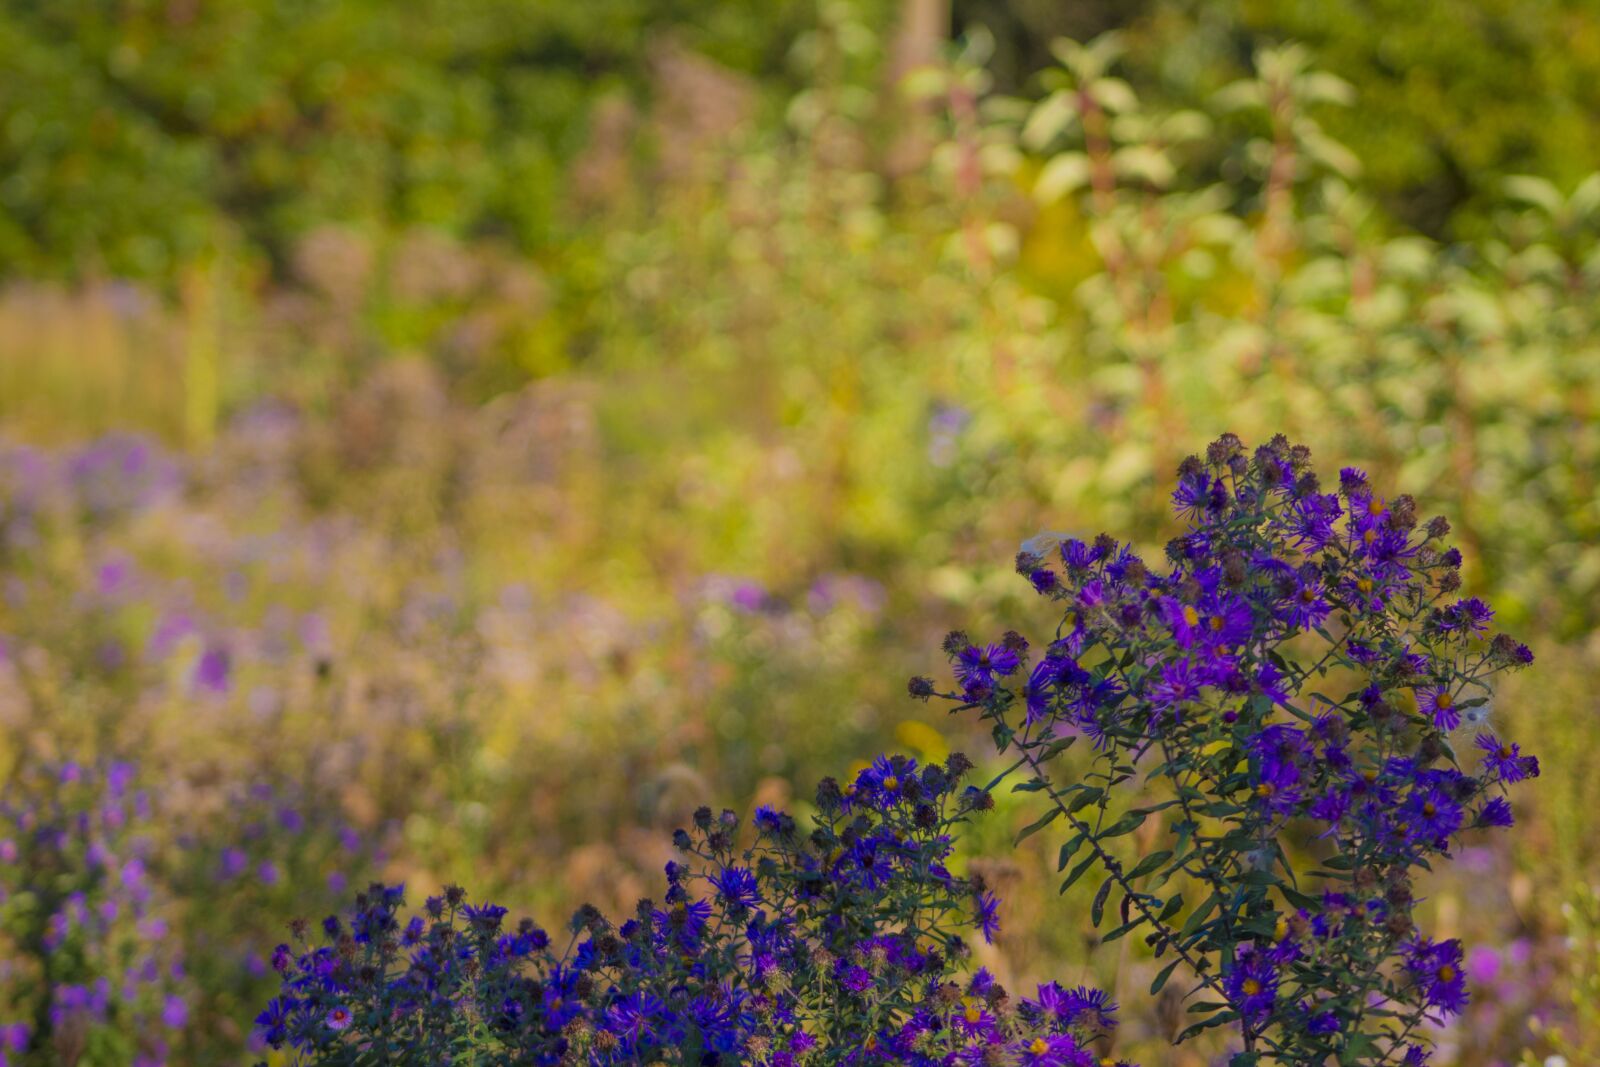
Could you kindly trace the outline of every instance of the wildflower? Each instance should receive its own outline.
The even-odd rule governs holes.
[[[1493,776],[1506,783],[1511,783],[1539,776],[1539,763],[1535,756],[1523,756],[1517,744],[1502,741],[1493,734],[1481,733],[1475,738],[1474,745],[1485,753],[1483,765]]]
[[[1457,697],[1446,687],[1441,686],[1417,691],[1418,708],[1421,713],[1430,717],[1437,728],[1444,731],[1453,731],[1460,723],[1460,710],[1457,704]]]
[[[1462,964],[1462,948],[1460,942],[1454,939],[1438,942],[1420,938],[1405,947],[1405,968],[1419,988],[1427,1005],[1438,1009],[1446,1016],[1458,1014],[1469,1000],[1465,985],[1466,974]]]
[[[1275,1005],[1279,981],[1278,972],[1265,953],[1255,950],[1252,945],[1241,949],[1232,969],[1224,979],[1224,988],[1232,1004],[1242,1017],[1248,1020],[1258,1020],[1269,1014]]]

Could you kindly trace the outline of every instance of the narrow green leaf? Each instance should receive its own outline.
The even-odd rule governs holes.
[[[1095,928],[1099,927],[1103,914],[1105,904],[1115,880],[1109,877],[1101,885],[1092,903],[1090,911],[1091,923]]]
[[[1145,857],[1131,870],[1127,873],[1127,877],[1130,881],[1144,876],[1159,868],[1172,857],[1172,852],[1168,850],[1161,850]]]
[[[1156,995],[1161,991],[1176,968],[1182,962],[1180,958],[1175,958],[1158,973],[1150,988],[1150,995]]]

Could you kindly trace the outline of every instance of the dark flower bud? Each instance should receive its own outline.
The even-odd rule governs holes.
[[[1020,655],[1026,652],[1029,647],[1029,643],[1022,635],[1011,629],[1002,636],[1001,643],[1004,647]]]
[[[1117,542],[1108,533],[1102,532],[1096,536],[1093,543],[1095,552],[1098,556],[1104,558],[1113,554],[1117,546]]]
[[[1029,576],[1043,564],[1043,558],[1025,550],[1017,554],[1014,561],[1014,566],[1017,573],[1024,576]]]
[[[1462,582],[1459,573],[1453,569],[1441,574],[1438,580],[1438,586],[1441,591],[1447,593],[1453,592],[1460,588]]]
[[[1375,887],[1379,877],[1376,871],[1369,867],[1361,867],[1355,872],[1353,881],[1356,888],[1363,890],[1369,890]]]
[[[908,682],[907,688],[909,696],[919,699],[926,700],[934,694],[935,690],[934,681],[924,676],[914,676]]]
[[[1224,433],[1215,441],[1208,445],[1207,452],[1207,462],[1212,466],[1220,466],[1227,463],[1237,456],[1242,448],[1242,441],[1233,433]]]
[[[1243,584],[1246,574],[1245,558],[1242,552],[1231,548],[1223,556],[1223,569],[1224,577],[1228,584],[1236,587]]]
[[[942,647],[947,656],[954,657],[972,645],[968,635],[963,631],[955,630],[948,633],[944,639]]]
[[[1442,538],[1448,535],[1452,527],[1444,516],[1435,516],[1428,521],[1425,528],[1426,532],[1430,538]]]
[[[1429,767],[1443,755],[1443,744],[1437,737],[1429,736],[1423,740],[1417,749],[1414,758],[1420,767]]]
[[[447,885],[444,890],[444,894],[446,902],[452,908],[459,907],[466,897],[466,893],[465,889],[457,885]]]
[[[954,779],[960,780],[973,766],[972,761],[961,752],[955,752],[950,754],[945,763],[946,772]]]
[[[1127,565],[1124,573],[1126,582],[1130,585],[1138,587],[1144,584],[1148,576],[1148,569],[1142,562],[1137,560]]]
[[[641,922],[647,922],[651,920],[655,909],[655,902],[649,898],[641,898],[636,904],[635,909],[635,913]]]
[[[708,806],[701,806],[692,814],[693,821],[697,828],[702,830],[706,830],[710,828],[714,814]]]
[[[1205,469],[1198,455],[1189,455],[1180,462],[1177,473],[1180,480],[1191,477],[1200,473]]]
[[[831,777],[825,777],[818,784],[816,795],[816,800],[819,810],[830,814],[838,810],[842,805],[842,794],[838,781]]]
[[[1367,484],[1366,474],[1358,468],[1342,468],[1340,474],[1340,492],[1347,497],[1366,488]]]
[[[1402,911],[1392,911],[1385,922],[1385,929],[1392,938],[1397,939],[1405,938],[1412,932],[1413,924],[1409,915]]]
[[[914,810],[913,817],[915,824],[922,829],[931,829],[938,825],[938,811],[929,804],[919,804]]]
[[[1477,778],[1469,775],[1460,775],[1452,780],[1450,784],[1450,790],[1453,796],[1459,801],[1467,800],[1479,790],[1481,784]]]
[[[679,828],[673,831],[672,840],[675,847],[679,850],[686,851],[690,849],[692,843],[689,835],[686,830]]]
[[[1303,444],[1290,446],[1288,454],[1291,465],[1297,470],[1303,468],[1311,462],[1311,449]]]
[[[964,794],[965,807],[969,810],[976,811],[988,811],[994,808],[995,802],[991,794],[975,787],[969,787]]]
[[[739,818],[737,814],[730,809],[724,809],[720,814],[719,818],[720,824],[726,830],[732,830],[737,829],[739,822]]]
[[[1413,528],[1417,525],[1416,506],[1415,498],[1408,494],[1402,494],[1391,501],[1388,522],[1393,528],[1408,530]]]
[[[1528,646],[1518,642],[1507,633],[1498,633],[1492,640],[1490,646],[1490,659],[1498,665],[1516,667],[1525,666],[1533,662],[1534,655]]]
[[[707,845],[714,852],[724,852],[731,848],[733,843],[732,839],[728,832],[719,829],[707,834]]]

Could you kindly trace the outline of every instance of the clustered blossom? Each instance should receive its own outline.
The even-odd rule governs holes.
[[[1466,1002],[1458,942],[1429,942],[1414,927],[1413,872],[1449,855],[1463,833],[1513,825],[1506,787],[1538,774],[1538,763],[1490,725],[1491,676],[1532,662],[1527,646],[1492,628],[1494,610],[1480,598],[1459,596],[1461,554],[1444,543],[1450,525],[1440,517],[1422,523],[1410,496],[1382,496],[1363,471],[1347,468],[1326,492],[1303,449],[1279,437],[1252,452],[1227,435],[1181,465],[1172,504],[1188,529],[1167,545],[1164,573],[1112,538],[1062,539],[1054,560],[1031,542],[1016,563],[1035,591],[1065,609],[1060,627],[1029,669],[1030,643],[1015,633],[984,647],[957,633],[945,641],[958,689],[948,697],[992,720],[999,747],[1019,751],[1035,792],[1048,797],[1075,832],[1062,856],[1092,846],[1069,882],[1096,860],[1108,876],[1100,898],[1121,890],[1124,930],[1142,926],[1157,953],[1192,965],[1224,1022],[1234,1022],[1246,1046],[1241,1061],[1380,1063],[1393,1056],[1426,1063],[1426,1049],[1408,1043],[1417,1019],[1458,1013]],[[1171,845],[1136,869],[1156,880],[1138,887],[1105,841],[1138,826],[1157,810],[1165,812]],[[1091,741],[1098,768],[1082,781],[1060,786],[1043,768],[1079,736]],[[1132,808],[1146,779],[1165,781],[1176,797],[1163,805]],[[1171,879],[1198,881],[1209,899],[1155,894]],[[931,696],[934,683],[916,678],[912,695]]]
[[[139,1067],[160,1067],[167,1062],[172,1041],[183,1030],[189,1018],[188,981],[182,957],[172,949],[162,891],[151,872],[152,814],[149,793],[136,787],[134,769],[124,762],[93,765],[66,762],[29,767],[15,774],[0,798],[0,955],[7,963],[0,971],[0,1067],[34,1063],[72,1063],[92,1047]]]
[[[298,928],[299,947],[280,946],[271,959],[283,989],[257,1021],[270,1044],[295,1050],[299,1063],[437,1063],[469,1042],[475,1063],[619,1064],[623,1063],[925,1065],[1031,1064],[1046,1067],[1090,1067],[1103,1061],[1089,1049],[1112,1030],[1116,1008],[1101,991],[1047,984],[1017,1006],[987,971],[959,977],[973,927],[992,933],[995,899],[977,879],[956,877],[948,868],[956,825],[992,804],[987,793],[958,783],[970,764],[958,754],[943,765],[921,766],[907,757],[881,757],[844,785],[826,778],[818,788],[812,830],[771,807],[756,810],[752,843],[740,847],[741,822],[733,813],[702,810],[673,837],[685,860],[668,863],[664,898],[640,901],[632,917],[616,925],[591,908],[582,908],[557,938],[527,919],[510,925],[504,907],[469,904],[460,888],[426,900],[421,914],[403,919],[404,889],[373,885],[347,919],[327,918],[317,946]]]

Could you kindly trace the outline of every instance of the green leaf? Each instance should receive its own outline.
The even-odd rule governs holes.
[[[1098,836],[1102,840],[1122,836],[1139,828],[1145,820],[1145,816],[1138,812],[1129,812]]]
[[[1103,916],[1104,907],[1114,882],[1113,878],[1108,877],[1101,885],[1092,903],[1090,911],[1091,924],[1097,929]]]
[[[1085,871],[1096,861],[1096,855],[1092,853],[1080,862],[1068,875],[1061,887],[1060,892],[1063,893],[1082,876]]]
[[[1180,937],[1187,937],[1198,930],[1210,914],[1221,902],[1218,894],[1213,893],[1189,918],[1180,932]]]
[[[1176,968],[1182,962],[1181,958],[1175,958],[1158,973],[1150,988],[1150,995],[1156,995],[1161,991]]]
[[[1170,918],[1180,910],[1183,904],[1183,897],[1181,893],[1175,895],[1169,899],[1161,911],[1158,916],[1158,921],[1164,922]]]
[[[1026,839],[1044,828],[1061,815],[1061,808],[1051,808],[1041,817],[1023,829],[1018,835],[1014,844],[1019,845]]]
[[[1081,847],[1086,839],[1082,834],[1076,834],[1062,844],[1058,858],[1058,873],[1066,868],[1067,864],[1071,858]]]
[[[1160,867],[1172,857],[1173,853],[1169,850],[1161,850],[1147,856],[1138,863],[1126,876],[1130,881],[1148,874]]]

